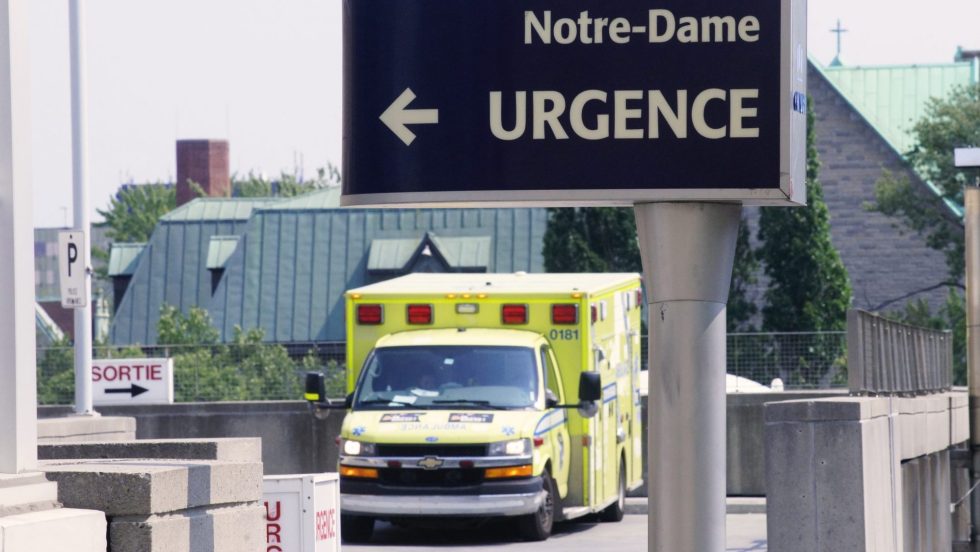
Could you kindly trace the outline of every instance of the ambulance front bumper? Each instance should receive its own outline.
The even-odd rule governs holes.
[[[542,490],[537,492],[517,494],[491,495],[385,495],[341,494],[341,509],[344,514],[400,517],[421,516],[486,517],[491,516],[515,516],[529,514],[537,511],[545,498],[546,492]]]

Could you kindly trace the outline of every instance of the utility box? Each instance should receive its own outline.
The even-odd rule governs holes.
[[[339,520],[340,510],[339,479],[336,473],[277,475],[265,476],[263,483],[263,498],[266,515],[266,552],[331,552],[340,550],[340,537]]]

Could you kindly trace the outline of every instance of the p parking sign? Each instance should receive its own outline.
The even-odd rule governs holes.
[[[88,300],[85,283],[86,271],[83,253],[87,245],[85,232],[74,230],[59,232],[59,274],[61,297],[61,303],[64,308],[82,308],[87,306]]]

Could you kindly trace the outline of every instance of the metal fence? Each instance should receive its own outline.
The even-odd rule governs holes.
[[[142,358],[173,357],[175,398],[179,402],[249,400],[293,400],[302,397],[303,375],[306,371],[321,371],[326,375],[328,394],[334,397],[343,396],[345,381],[345,355],[343,343],[277,344],[246,342],[215,345],[177,345],[146,347],[96,347],[93,358]],[[780,378],[786,389],[808,389],[846,387],[846,332],[822,332],[818,333],[741,333],[728,335],[728,373],[769,386],[773,379]],[[73,349],[68,346],[37,349],[39,404],[72,404],[74,391]],[[740,381],[736,388],[745,387],[749,382]],[[644,338],[644,365],[647,358]]]
[[[889,320],[865,311],[851,310],[848,314],[848,347],[849,389],[855,393],[878,394],[926,394],[951,389],[953,378],[953,336],[949,330],[942,331],[912,326]]]
[[[345,371],[343,344],[274,344],[246,342],[211,345],[176,345],[145,347],[95,347],[92,358],[152,358],[171,357],[174,361],[174,392],[176,402],[258,400],[294,400],[302,397],[305,371],[322,371],[326,377],[328,392],[333,396],[343,396]],[[71,404],[74,399],[74,350],[68,346],[37,349],[38,404]]]

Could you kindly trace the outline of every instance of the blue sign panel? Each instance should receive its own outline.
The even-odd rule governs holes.
[[[805,123],[805,2],[792,0],[344,0],[344,205],[412,204],[535,203],[556,205],[619,204],[665,199],[734,200],[760,204],[802,202]]]

